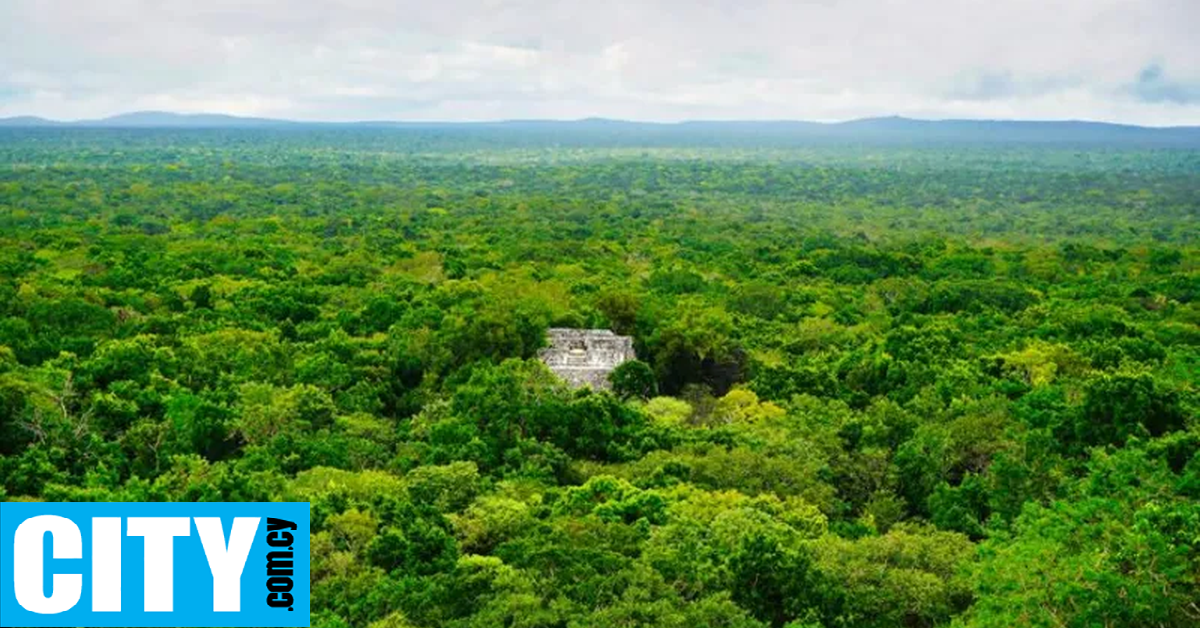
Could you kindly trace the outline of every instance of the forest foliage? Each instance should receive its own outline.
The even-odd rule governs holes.
[[[313,627],[823,627],[1194,626],[1200,623],[1200,227],[1200,151],[1050,146],[835,146],[795,147],[492,145],[392,131],[79,131],[0,131],[0,499],[71,501],[308,501],[312,512]],[[633,336],[640,360],[614,373],[614,392],[570,391],[535,358],[550,326],[610,329]]]

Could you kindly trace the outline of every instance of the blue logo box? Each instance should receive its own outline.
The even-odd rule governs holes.
[[[310,584],[309,503],[64,503],[0,502],[0,626],[163,627],[290,627],[309,626]]]

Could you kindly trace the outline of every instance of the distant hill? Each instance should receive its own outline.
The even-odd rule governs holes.
[[[66,123],[51,120],[35,116],[19,116],[17,117],[0,118],[0,127],[32,127],[55,126],[62,126]]]
[[[155,111],[143,111],[121,114],[97,120],[76,122],[76,125],[111,127],[208,128],[253,127],[295,126],[295,122],[274,119],[243,117],[221,114],[185,114]]]
[[[1100,122],[1073,121],[961,120],[921,120],[898,117],[884,117],[855,120],[836,124],[841,129],[851,131],[856,134],[867,134],[901,136],[924,136],[928,138],[1001,138],[1019,141],[1058,140],[1117,140],[1155,137],[1159,138],[1172,137],[1200,139],[1200,127],[1148,127]]]
[[[302,123],[274,119],[243,117],[221,114],[186,114],[156,111],[141,111],[121,114],[104,118],[72,121],[59,121],[33,116],[24,116],[5,118],[0,118],[0,127],[39,127],[43,126],[62,127],[119,128],[231,128],[295,126]]]
[[[1200,146],[1200,127],[1149,127],[1085,121],[939,120],[923,120],[892,116],[833,123],[798,121],[690,121],[675,123],[651,123],[594,118],[570,121],[550,120],[520,120],[485,122],[408,122],[398,121],[312,122],[213,114],[185,114],[144,110],[93,120],[57,121],[31,116],[0,118],[0,128],[11,128],[216,129],[367,129],[416,130],[443,133],[480,133],[502,139],[520,138],[532,142],[628,145],[650,144],[772,146],[818,143],[1041,143]]]

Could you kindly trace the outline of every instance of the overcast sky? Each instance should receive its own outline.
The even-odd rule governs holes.
[[[342,0],[0,0],[0,116],[31,114],[63,119],[89,118],[136,110],[225,113],[316,120],[465,120],[604,117],[644,120],[719,119],[789,119],[836,120],[891,114],[932,118],[1092,119],[1155,125],[1200,124],[1200,0]]]

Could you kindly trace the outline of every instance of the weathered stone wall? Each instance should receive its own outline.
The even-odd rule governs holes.
[[[610,389],[608,375],[621,363],[636,359],[632,338],[614,334],[611,330],[589,329],[550,328],[548,332],[548,347],[542,350],[539,355],[543,362],[556,374],[573,387],[591,386],[596,389]]]

